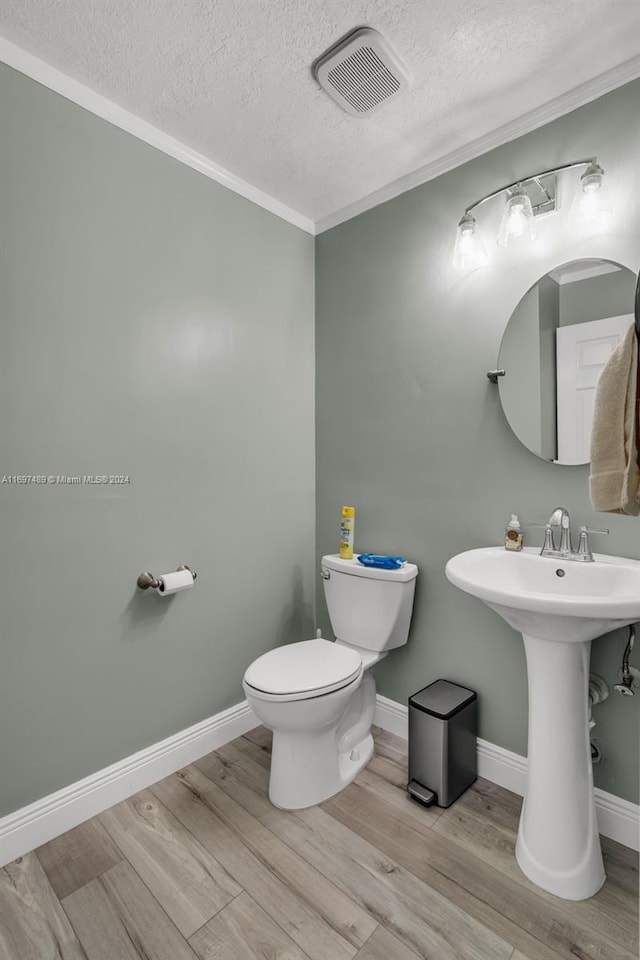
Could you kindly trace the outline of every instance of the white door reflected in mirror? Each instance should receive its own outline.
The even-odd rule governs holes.
[[[558,328],[556,334],[557,400],[557,426],[558,462],[565,464],[583,464],[590,461],[590,448],[595,390],[599,376],[614,350],[634,320],[632,313]]]

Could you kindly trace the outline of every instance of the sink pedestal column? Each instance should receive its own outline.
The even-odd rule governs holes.
[[[542,888],[563,898],[575,900],[585,899],[595,894],[604,883],[605,877],[596,818],[588,722],[588,689],[590,642],[558,642],[523,634],[528,672],[529,705],[527,785],[516,845],[516,859],[525,875]]]

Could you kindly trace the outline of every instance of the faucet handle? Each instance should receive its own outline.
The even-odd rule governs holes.
[[[543,554],[556,548],[553,539],[553,534],[550,522],[529,521],[526,526],[543,527],[545,531],[544,543],[541,552]]]
[[[580,533],[578,550],[576,555],[578,559],[589,561],[593,561],[593,555],[590,547],[589,538],[589,534],[597,534],[608,535],[610,531],[607,529],[601,530],[588,528],[588,527],[584,525],[580,527]]]

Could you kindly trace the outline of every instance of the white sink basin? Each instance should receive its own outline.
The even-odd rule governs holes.
[[[640,621],[640,561],[597,554],[593,563],[562,560],[541,556],[538,548],[525,548],[520,552],[508,552],[502,546],[471,550],[453,557],[446,566],[446,575],[454,585],[484,601],[520,632],[563,642],[582,642],[629,623]]]
[[[602,634],[640,620],[640,561],[596,554],[593,563],[542,557],[536,548],[526,548],[519,553],[506,551],[502,546],[470,550],[452,558],[446,565],[446,577],[457,587],[481,599],[523,635],[527,662],[529,703],[527,784],[516,846],[516,858],[523,872],[535,883],[554,894],[574,901],[595,895],[605,879],[596,821],[590,748],[588,690],[590,641]]]

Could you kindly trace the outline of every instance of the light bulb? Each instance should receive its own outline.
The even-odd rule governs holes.
[[[477,224],[473,216],[466,212],[459,222],[452,261],[455,268],[471,270],[484,265],[487,261],[487,253],[481,238]]]
[[[503,211],[497,243],[505,247],[516,242],[534,240],[536,235],[533,224],[533,211],[531,201],[525,192],[521,184],[517,184],[507,202]]]
[[[572,205],[570,219],[576,224],[582,227],[590,227],[598,230],[605,229],[610,225],[612,218],[612,211],[608,195],[607,185],[604,180],[604,170],[595,162],[589,165],[580,179]]]

